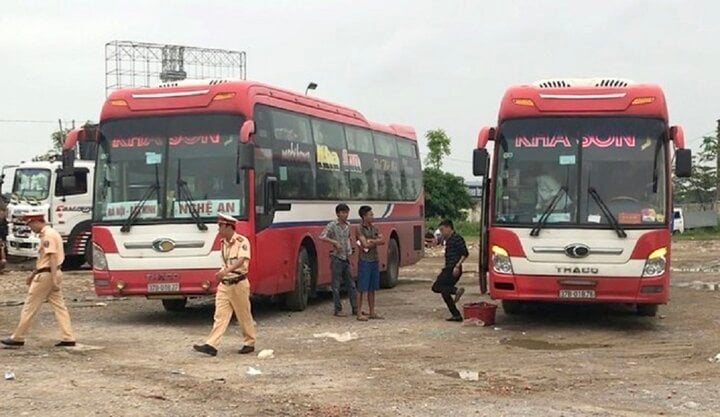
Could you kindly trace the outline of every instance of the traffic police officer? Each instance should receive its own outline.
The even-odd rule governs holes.
[[[220,214],[218,220],[219,233],[221,240],[222,267],[215,275],[218,282],[215,304],[214,324],[205,345],[193,345],[194,350],[213,356],[217,355],[217,347],[228,326],[234,311],[244,336],[244,344],[238,353],[243,354],[253,353],[256,339],[255,326],[251,311],[250,294],[250,286],[247,276],[251,255],[249,243],[247,238],[235,232],[236,219]]]
[[[64,253],[63,242],[60,234],[45,223],[44,214],[25,214],[24,220],[34,233],[39,234],[40,244],[38,249],[39,255],[36,262],[36,268],[27,279],[27,284],[29,288],[28,294],[22,310],[19,324],[11,337],[0,341],[4,345],[16,347],[23,346],[25,335],[40,307],[43,303],[48,302],[53,308],[61,333],[61,341],[54,346],[59,347],[70,347],[76,344],[71,325],[69,313],[64,301],[61,286],[63,274],[60,268],[64,260]]]

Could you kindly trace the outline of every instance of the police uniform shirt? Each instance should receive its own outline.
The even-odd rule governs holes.
[[[236,232],[229,241],[222,240],[222,246],[223,268],[230,268],[239,258],[246,258],[249,260],[251,257],[249,242],[245,237],[237,233]],[[246,274],[248,270],[246,263],[245,263],[236,270],[231,272]]]
[[[58,268],[64,261],[65,257],[62,238],[59,233],[46,224],[39,234],[40,241],[39,250],[38,248],[39,255],[36,261],[36,269],[47,268],[51,266],[51,255],[56,254]]]

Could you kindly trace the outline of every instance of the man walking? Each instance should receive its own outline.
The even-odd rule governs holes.
[[[29,288],[27,297],[21,313],[20,321],[15,331],[11,337],[0,341],[4,345],[14,347],[20,347],[24,345],[25,335],[42,304],[48,302],[52,307],[61,332],[61,341],[54,346],[59,347],[70,347],[76,344],[72,329],[69,313],[64,301],[61,286],[63,276],[60,267],[64,260],[64,251],[62,238],[59,233],[45,223],[44,214],[29,214],[24,216],[24,220],[35,234],[39,234],[40,244],[38,249],[39,255],[36,261],[36,268],[26,281]]]
[[[379,290],[379,283],[380,277],[378,255],[377,247],[385,244],[384,237],[373,224],[374,218],[374,214],[370,206],[361,206],[359,210],[359,215],[362,221],[358,227],[356,233],[361,250],[359,257],[357,291],[358,289],[357,316],[357,320],[362,321],[366,321],[369,319],[381,319],[383,318],[375,312],[375,291]],[[365,316],[362,311],[363,299],[363,293],[367,293],[367,297],[369,308],[369,316]]]
[[[441,222],[439,227],[445,242],[445,265],[432,287],[432,291],[441,294],[451,314],[447,321],[459,322],[463,321],[462,315],[456,306],[465,291],[462,287],[456,287],[456,285],[462,275],[462,264],[469,255],[466,244],[462,236],[455,232],[452,220],[445,220]]]
[[[346,285],[353,315],[358,315],[355,282],[352,280],[349,259],[352,253],[352,246],[350,238],[351,230],[348,222],[349,212],[349,207],[345,204],[338,204],[335,210],[337,219],[332,221],[328,224],[320,235],[320,240],[330,243],[333,247],[330,258],[331,264],[331,274],[332,278],[331,285],[334,302],[334,315],[337,317],[346,317],[347,315],[342,312],[342,305],[340,297],[340,289],[342,284]]]
[[[228,326],[234,311],[244,336],[244,344],[239,351],[240,354],[249,354],[255,350],[256,332],[251,310],[250,293],[250,286],[247,276],[251,255],[250,245],[247,238],[235,232],[236,220],[232,217],[220,214],[218,220],[218,225],[221,242],[222,267],[215,275],[218,282],[215,305],[214,325],[205,344],[192,346],[195,350],[212,356],[217,356],[217,347]]]

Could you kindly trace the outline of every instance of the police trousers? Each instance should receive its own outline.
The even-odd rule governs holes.
[[[64,302],[61,286],[62,280],[62,272],[58,270],[58,277],[57,282],[53,282],[50,273],[44,272],[35,275],[29,288],[26,300],[21,313],[20,321],[15,331],[12,336],[12,340],[23,341],[27,332],[42,304],[46,302],[52,307],[60,330],[62,341],[75,341],[70,320],[69,312]]]
[[[247,278],[235,284],[229,285],[222,283],[218,285],[215,300],[215,307],[214,324],[206,343],[217,348],[221,339],[226,331],[233,314],[237,317],[238,323],[244,336],[244,346],[254,346],[256,341],[256,332],[255,325],[251,310],[250,293],[250,286]]]

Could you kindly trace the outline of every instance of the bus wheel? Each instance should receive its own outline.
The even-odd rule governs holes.
[[[187,298],[182,298],[180,299],[162,299],[162,304],[165,310],[169,312],[180,312],[184,310],[187,302]]]
[[[302,247],[299,252],[296,268],[295,287],[293,291],[285,295],[285,304],[286,308],[292,311],[302,311],[307,307],[309,298],[312,288],[312,266],[310,260],[310,256],[306,248]]]
[[[399,265],[400,261],[399,256],[399,246],[396,239],[391,239],[388,243],[388,250],[386,271],[381,274],[380,284],[382,288],[392,288],[396,286],[398,282],[399,270]]]
[[[638,304],[636,308],[637,308],[637,315],[645,317],[654,317],[657,315],[658,309],[658,305],[656,304]]]
[[[517,301],[507,300],[503,300],[502,305],[503,311],[508,315],[517,315],[521,313],[523,305],[521,302]]]

